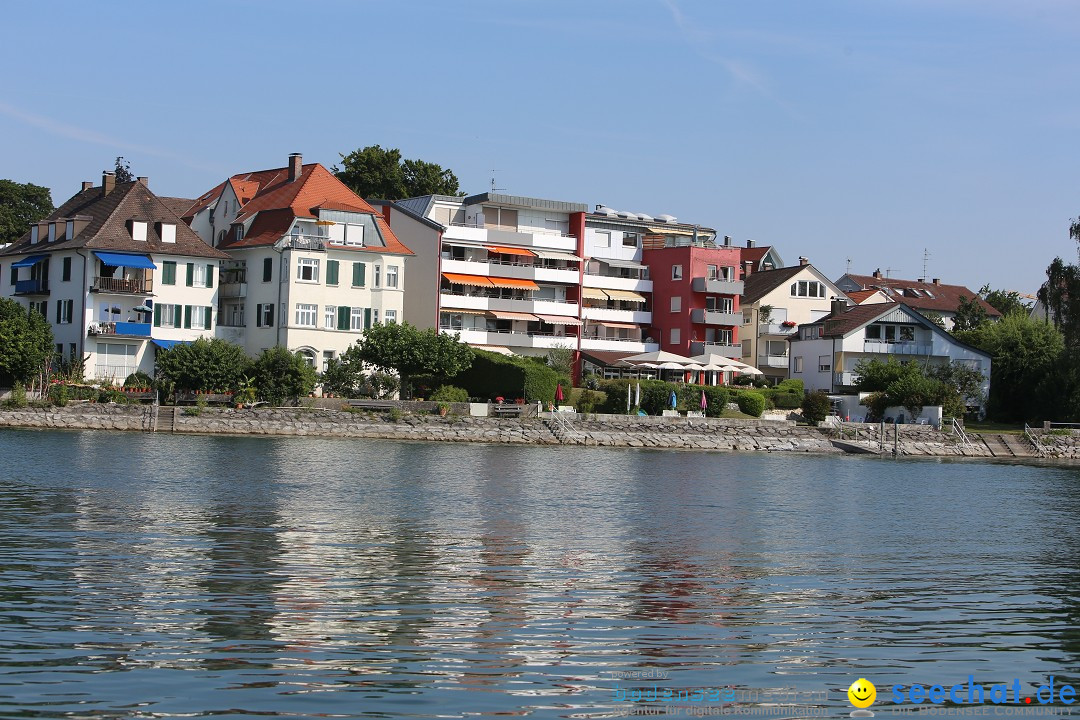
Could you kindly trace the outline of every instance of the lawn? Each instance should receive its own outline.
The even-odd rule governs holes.
[[[986,422],[965,422],[964,427],[967,432],[986,433],[1024,434],[1024,424],[1003,423],[984,421]]]

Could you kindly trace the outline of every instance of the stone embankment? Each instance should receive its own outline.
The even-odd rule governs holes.
[[[356,412],[324,408],[277,408],[246,410],[206,408],[195,414],[192,408],[83,403],[61,408],[0,409],[0,427],[16,427],[208,434],[348,437],[407,440],[645,448],[833,453],[859,451],[913,456],[994,457],[983,440],[971,434],[967,443],[931,427],[915,425],[886,426],[883,436],[880,425],[846,423],[843,429],[799,426],[792,421],[777,419],[760,420],[670,417],[544,415],[540,420],[427,414],[405,414],[395,421],[389,412]],[[1080,436],[1044,435],[1045,456],[1080,460]]]

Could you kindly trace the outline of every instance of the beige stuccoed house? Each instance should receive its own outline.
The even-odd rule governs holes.
[[[798,265],[765,271],[752,272],[745,277],[741,304],[743,320],[740,336],[742,343],[742,361],[762,370],[765,378],[775,383],[789,378],[789,355],[788,340],[796,334],[799,325],[816,321],[831,312],[831,300],[837,297],[844,298],[844,294],[803,256]]]

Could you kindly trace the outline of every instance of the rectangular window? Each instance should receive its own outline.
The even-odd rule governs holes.
[[[669,344],[679,344],[681,341],[681,332],[679,328],[674,328],[669,331]]]
[[[208,287],[207,272],[208,266],[201,264],[189,264],[189,268],[192,268],[192,275],[193,281],[192,286],[202,288]]]
[[[364,329],[364,308],[355,307],[351,308],[349,329],[355,331],[359,331]]]
[[[831,371],[831,359],[829,355],[823,355],[819,357],[819,372],[826,373]]]
[[[296,278],[298,282],[310,282],[315,283],[319,282],[319,259],[315,258],[298,258]]]
[[[865,330],[865,339],[880,340],[881,338],[881,325],[868,325]]]
[[[670,311],[674,313],[681,312],[681,296],[672,296],[670,299]]]
[[[176,261],[162,261],[162,285],[176,285]]]
[[[143,221],[132,221],[132,236],[135,241],[147,241],[147,222]]]
[[[71,279],[72,257],[64,257],[62,263],[62,281],[70,281]]]
[[[354,262],[352,270],[352,287],[364,287],[366,280],[366,264],[361,262]]]
[[[373,266],[373,288],[381,288],[381,266],[377,264]]]
[[[795,356],[793,360],[793,373],[803,373],[803,357],[799,356]]]
[[[364,246],[364,225],[348,224],[344,228],[344,241],[346,245],[355,246]]]
[[[717,280],[719,276],[718,271],[718,265],[707,265],[706,280]]]
[[[884,328],[885,340],[888,342],[895,342],[896,338],[896,327],[892,325],[885,325]]]
[[[16,286],[18,278],[18,269],[13,263],[10,269],[10,283],[13,289]]]
[[[372,323],[379,323],[379,311],[376,307],[376,309],[371,309]],[[367,325],[370,327],[370,324]]]
[[[62,359],[63,351],[63,343],[56,343],[56,353],[57,359]]]
[[[339,262],[336,260],[327,260],[326,267],[326,284],[329,285],[334,286],[338,285],[339,279]]]
[[[681,280],[683,277],[683,265],[672,265],[672,275],[671,273],[672,280]]]
[[[191,311],[191,328],[201,330],[210,329],[211,320],[210,315],[211,308],[207,306],[192,306]]]
[[[899,329],[899,338],[900,342],[914,342],[915,338],[915,331],[914,327],[902,326]]]
[[[398,288],[398,266],[388,265],[386,269],[386,288]]]
[[[323,361],[322,368],[324,372],[328,369],[329,365],[329,361],[334,358],[334,351],[330,350],[323,350]]]
[[[397,324],[397,315],[396,310],[385,310],[384,316],[385,318],[385,324]]]
[[[273,258],[268,257],[263,259],[263,282],[270,282],[272,278]]]
[[[160,226],[160,233],[162,242],[173,244],[176,242],[176,225],[172,223],[168,223],[162,222]]]
[[[623,232],[622,243],[623,247],[635,248],[639,246],[640,235],[636,233]]]
[[[331,330],[336,329],[337,315],[337,306],[331,305],[326,305],[324,308],[324,329]]]
[[[77,354],[77,343],[69,343],[69,359],[73,362],[75,361]]]
[[[164,304],[159,303],[154,306],[154,312],[153,323],[155,327],[171,328],[180,326],[179,311],[180,305]]]
[[[57,324],[69,324],[72,322],[73,308],[73,300],[70,299],[66,300],[57,300]]]
[[[295,322],[296,326],[303,327],[316,327],[317,305],[313,304],[297,303],[296,305]]]
[[[595,245],[599,248],[607,248],[611,246],[611,232],[595,232]]]
[[[256,321],[257,327],[273,327],[274,323],[274,305],[271,303],[257,304],[257,314]]]

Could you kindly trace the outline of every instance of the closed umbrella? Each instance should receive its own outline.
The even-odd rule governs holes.
[[[671,408],[674,409],[677,407],[677,398],[676,393],[673,389],[670,396],[670,400]]]
[[[634,406],[640,407],[641,401],[641,387],[639,381],[636,386],[635,399]]]
[[[630,415],[631,405],[631,388],[628,383],[627,392],[627,414]]]
[[[704,392],[704,390],[702,390],[701,397],[701,410],[704,411],[707,409],[707,403],[706,396]]]
[[[562,387],[560,381],[557,386],[555,393],[555,402],[562,402],[564,399],[564,395]]]

